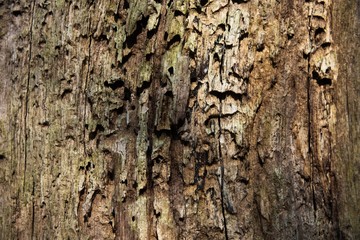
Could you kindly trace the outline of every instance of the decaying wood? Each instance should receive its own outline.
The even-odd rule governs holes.
[[[7,0],[0,4],[0,68],[2,79],[0,83],[0,239],[356,239],[360,237],[359,206],[360,198],[359,85],[359,7],[356,1],[334,0],[311,1],[235,0],[148,1],[136,0],[86,1],[48,0],[14,1]]]

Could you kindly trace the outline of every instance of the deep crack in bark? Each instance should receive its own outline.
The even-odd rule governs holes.
[[[91,24],[92,20],[91,11],[89,14],[89,20],[88,29],[89,39],[88,54],[87,69],[84,88],[83,90],[84,102],[83,125],[83,146],[84,156],[85,158],[87,154],[86,151],[86,121],[87,101],[87,88],[90,75],[91,52],[92,38],[93,37],[91,33]],[[89,11],[90,11],[91,6],[90,4]]]
[[[25,106],[24,127],[24,172],[23,189],[25,193],[26,176],[27,162],[27,143],[28,139],[27,126],[29,98],[29,89],[30,85],[31,69],[32,51],[32,47],[33,27],[34,16],[35,6],[36,0],[33,0],[31,8],[30,24],[29,35],[29,51],[28,64],[27,81],[26,85]]]
[[[219,158],[221,166],[220,181],[221,201],[221,207],[224,225],[225,239],[228,240],[228,234],[226,218],[225,210],[224,195],[224,160],[222,154],[221,143],[222,129],[221,125],[222,111],[222,99],[219,98],[219,113],[218,120],[219,134],[218,138]],[[222,78],[224,63],[224,59],[225,49],[224,47],[222,52],[221,59],[221,65],[219,69],[220,73],[220,81],[222,84]]]
[[[310,46],[309,47],[309,51],[307,67],[307,98],[308,120],[308,155],[310,162],[310,176],[311,174],[310,181],[311,186],[312,200],[314,213],[314,217],[316,220],[316,208],[317,210],[316,201],[314,183],[314,159],[312,145],[312,132],[311,134],[312,128],[312,121],[311,94],[311,90],[310,92],[311,84],[311,76],[312,78],[311,69],[311,65],[312,41],[311,30],[312,10],[311,5],[309,5],[308,20],[309,42]]]

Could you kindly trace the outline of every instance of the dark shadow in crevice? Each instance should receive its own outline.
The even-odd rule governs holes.
[[[144,81],[141,87],[137,87],[136,92],[136,96],[140,96],[140,95],[145,89],[149,88],[151,84],[149,83],[151,82],[146,81],[145,83]]]
[[[95,130],[91,132],[90,131],[89,138],[91,140],[95,139],[95,138],[99,132],[104,132],[105,129],[104,128],[101,124],[97,124]]]
[[[244,98],[242,97],[246,94],[242,94],[236,93],[232,91],[218,92],[220,91],[210,91],[209,93],[217,97],[218,99],[223,100],[227,97],[230,96],[234,99],[236,100],[240,100],[240,101]]]
[[[149,17],[150,16],[145,17],[142,17],[142,19],[136,22],[136,28],[134,32],[128,36],[127,35],[126,39],[124,43],[124,47],[125,46],[130,49],[137,43],[137,37],[142,33],[144,29],[147,25]]]
[[[321,76],[319,76],[319,74],[314,70],[312,73],[312,78],[316,80],[317,84],[320,86],[327,86],[325,85],[331,86],[332,84],[332,79],[328,78],[321,78]]]
[[[115,90],[124,86],[124,82],[123,80],[119,78],[119,79],[114,80],[111,82],[106,81],[104,82],[104,86],[113,89],[111,90]]]

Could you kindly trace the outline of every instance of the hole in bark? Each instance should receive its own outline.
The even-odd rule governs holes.
[[[119,115],[120,115],[124,112],[124,108],[122,107],[118,107],[120,108],[115,108],[110,111],[112,113],[118,116]]]
[[[217,91],[211,91],[210,94],[211,94],[222,100],[223,100],[227,97],[230,96],[236,100],[241,100],[242,98],[242,94],[237,93],[230,91],[221,92]]]
[[[139,190],[139,195],[141,195],[145,193],[146,191],[146,185],[145,187]]]
[[[221,30],[225,31],[226,30],[225,27],[226,27],[224,23],[220,24],[218,26]]]
[[[246,33],[241,34],[239,40],[242,41],[244,39],[249,37],[249,33],[248,32],[244,32]]]
[[[132,220],[134,223],[135,220],[135,216],[132,216]]]
[[[89,139],[91,140],[95,139],[96,135],[97,137],[98,132],[103,132],[105,130],[103,126],[99,124],[97,124],[95,130],[89,134]]]
[[[315,36],[316,36],[320,34],[325,33],[325,30],[322,28],[317,28],[315,31]]]
[[[107,172],[107,176],[112,182],[114,180],[115,176],[115,174],[113,170]]]
[[[109,42],[109,40],[106,34],[101,34],[98,36],[93,38],[96,40],[99,41],[104,41]]]
[[[123,66],[127,61],[128,61],[133,54],[131,51],[128,55],[124,56],[123,57],[121,62]],[[124,72],[125,74],[125,71]]]
[[[39,122],[39,125],[43,127],[47,127],[50,126],[49,120],[48,122],[47,120],[43,122]]]
[[[124,100],[129,101],[131,101],[131,93],[130,89],[126,87],[124,90]]]
[[[214,61],[220,62],[220,58],[217,52],[216,54],[215,52],[214,57]]]
[[[144,82],[142,86],[137,88],[136,93],[137,96],[141,96],[139,95],[146,89],[150,87],[150,82]]]
[[[247,2],[244,0],[232,0],[232,2],[238,4]]]
[[[322,86],[323,85],[331,85],[332,84],[332,80],[329,78],[321,78],[323,79],[318,79],[317,81],[318,85]]]
[[[249,179],[242,177],[240,177],[240,182],[246,185],[250,184],[249,183]]]
[[[175,68],[172,67],[168,68],[168,71],[170,75],[173,75],[174,73],[174,69]]]
[[[0,160],[5,160],[6,159],[5,155],[1,154],[0,155]]]
[[[175,18],[176,16],[180,16],[184,15],[181,11],[177,10],[175,10],[174,14]]]
[[[85,193],[85,188],[83,188],[79,191],[80,199]]]
[[[123,9],[128,9],[129,7],[129,2],[126,0],[124,2]]]
[[[168,2],[167,6],[170,10],[171,6],[172,2],[173,4],[173,0],[171,0],[169,1]]]
[[[257,44],[256,46],[256,50],[259,52],[263,51],[265,47],[265,46],[262,42],[261,44]]]
[[[149,31],[147,31],[147,38],[150,39],[154,36],[157,31],[157,26],[156,28]]]
[[[167,91],[164,95],[164,96],[171,97],[171,98],[175,96],[174,95],[172,91]]]
[[[147,38],[150,39],[158,32],[158,29],[160,22],[159,20],[155,28],[148,31],[147,32]]]
[[[71,93],[72,93],[72,89],[66,89],[62,92],[61,96],[61,100],[62,99],[67,95]]]
[[[200,0],[200,4],[201,6],[205,6],[208,2],[208,0]]]
[[[309,53],[303,52],[303,57],[304,59],[308,59],[309,55]]]
[[[316,80],[318,85],[321,86],[329,85],[330,87],[332,84],[332,79],[328,78],[321,78],[317,72],[315,71],[313,71],[313,79],[315,79]],[[329,67],[326,71],[326,73],[329,73],[331,70]]]
[[[197,5],[195,9],[198,14],[201,14],[202,13],[201,6]],[[196,18],[195,17],[195,19],[196,19]]]
[[[107,149],[103,149],[102,151],[104,155],[110,155],[111,153],[111,151]]]
[[[326,42],[322,44],[321,43],[321,47],[325,49],[326,48],[330,47],[331,45],[331,43],[330,42]]]
[[[91,167],[91,162],[88,162],[86,166],[86,170],[89,171]]]
[[[190,74],[190,81],[192,82],[196,82],[197,80],[197,78],[196,69],[192,68]]]
[[[176,35],[169,41],[167,45],[167,49],[170,49],[171,46],[177,44],[175,43],[180,43],[181,39],[180,35],[176,34],[178,35]]]
[[[154,216],[155,214],[156,218],[159,218],[161,216],[161,212],[156,212],[156,210],[154,210]]]
[[[133,33],[126,37],[125,43],[124,46],[128,47],[130,50],[137,42],[137,38],[142,32],[144,27],[146,27],[149,17],[148,15],[147,17],[143,17],[141,20],[137,21],[135,30]]]
[[[131,108],[131,110],[135,110],[136,109],[135,105],[132,105]]]
[[[108,83],[110,82],[106,81],[104,82],[104,86],[113,89],[111,90],[115,90],[119,88],[124,86],[124,81],[120,79],[116,79],[115,81]]]
[[[196,53],[190,50],[189,52],[189,56],[190,58],[195,60],[196,56]]]
[[[123,180],[121,180],[121,183],[127,185],[128,183],[127,179]]]
[[[12,15],[14,15],[16,17],[20,16],[22,13],[22,11],[20,10],[14,10],[13,12],[12,10]]]
[[[147,54],[146,55],[146,61],[150,61],[153,54],[151,53]]]
[[[114,22],[117,22],[120,18],[121,20],[121,15],[118,13],[114,13],[113,18],[114,16]]]

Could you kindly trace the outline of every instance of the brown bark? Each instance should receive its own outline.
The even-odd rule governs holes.
[[[336,0],[310,1],[233,0],[167,1],[118,0],[102,1],[34,0],[30,2],[7,0],[0,4],[0,75],[0,232],[0,239],[348,239],[360,239],[359,203],[360,109],[359,43],[360,7],[355,1]]]

